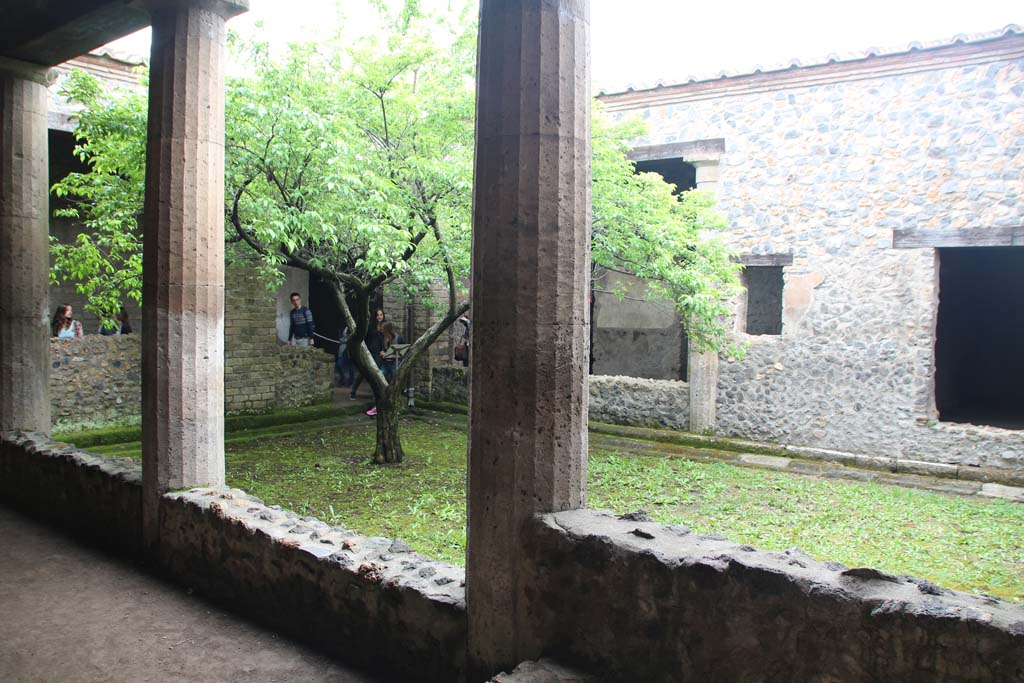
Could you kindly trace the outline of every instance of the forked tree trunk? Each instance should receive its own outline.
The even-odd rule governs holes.
[[[389,389],[376,403],[377,410],[376,419],[376,445],[373,460],[376,464],[397,463],[403,462],[404,456],[399,433],[399,414],[398,403],[391,398]]]

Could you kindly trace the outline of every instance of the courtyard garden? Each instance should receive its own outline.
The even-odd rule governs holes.
[[[654,443],[591,434],[587,507],[622,513],[645,509],[656,522],[686,525],[698,533],[714,533],[769,551],[797,547],[820,560],[835,560],[850,566],[872,566],[891,573],[913,575],[959,590],[990,594],[1016,602],[1024,602],[1024,505],[1004,500],[986,500],[842,479],[829,479],[738,467],[724,462],[698,462],[663,451]],[[226,440],[227,483],[285,508],[369,535],[401,538],[423,554],[462,565],[465,549],[466,418],[430,413],[403,420],[402,439],[408,456],[403,464],[382,466],[370,462],[376,427],[364,417],[340,415],[319,409],[290,412],[280,424],[253,419],[236,421]],[[90,450],[111,455],[139,458],[138,440],[112,443],[134,437],[132,430],[98,436],[62,435],[65,440],[91,442]]]

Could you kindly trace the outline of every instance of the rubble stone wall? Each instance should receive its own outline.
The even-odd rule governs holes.
[[[0,501],[61,527],[75,535],[95,541],[122,554],[133,556],[141,550],[141,519],[142,479],[140,463],[127,459],[95,455],[67,444],[53,441],[40,434],[14,432],[0,435]]]
[[[783,335],[765,338],[736,333],[736,341],[752,344],[744,359],[720,364],[716,431],[720,434],[867,453],[890,453],[912,459],[1015,468],[1024,467],[1024,433],[983,427],[936,425],[933,395],[938,273],[934,248],[893,249],[894,229],[947,229],[968,234],[1024,225],[1024,88],[1024,61],[1018,56],[1024,37],[1017,34],[993,43],[989,53],[978,46],[968,57],[914,61],[916,56],[871,62],[853,76],[814,76],[830,67],[725,80],[720,88],[697,83],[691,90],[665,91],[663,105],[652,94],[626,94],[604,98],[611,117],[642,116],[650,132],[635,144],[643,147],[723,138],[725,150],[717,160],[719,205],[729,224],[726,240],[742,255],[792,255],[792,265],[784,266]]]
[[[529,535],[531,599],[530,612],[540,621],[540,636],[547,644],[545,654],[601,673],[602,680],[661,682],[688,680],[743,681],[853,681],[938,680],[950,682],[1020,680],[1024,667],[1024,607],[985,597],[953,592],[923,580],[814,560],[798,550],[770,553],[732,543],[717,535],[696,535],[684,527],[654,525],[638,514],[627,520],[587,509],[538,517]]]
[[[745,680],[892,680],[1015,681],[1024,673],[1024,606],[948,590],[923,580],[814,560],[798,550],[763,553],[716,535],[697,535],[684,527],[653,524],[641,513],[619,517],[600,512],[579,510],[540,516],[526,530],[523,575],[530,586],[530,607],[545,654],[582,665],[608,681]],[[366,537],[265,503],[236,489],[217,487],[167,494],[161,502],[159,563],[175,579],[310,643],[403,680],[451,682],[464,679],[466,651],[465,575],[463,569],[421,557],[400,541]],[[95,455],[38,435],[13,432],[0,436],[0,500],[131,556],[141,550],[141,468],[138,462]]]
[[[448,683],[462,679],[465,665],[466,622],[464,569],[422,557],[401,541],[371,538],[269,505],[238,490],[221,487],[168,494],[161,500],[159,562],[163,570],[183,584],[246,612],[251,616],[352,662],[360,663],[403,680]],[[92,454],[38,434],[7,433],[0,437],[0,503],[8,504],[132,558],[142,553],[141,515],[142,493],[141,463]]]
[[[687,383],[678,381],[645,379],[631,377],[590,375],[589,380],[589,420],[625,425],[669,428],[683,430],[687,429],[689,418],[689,395]],[[459,366],[438,366],[433,368],[430,399],[434,401],[468,405],[467,371]]]
[[[591,375],[589,379],[590,419],[595,421],[634,426],[664,427],[686,431],[689,421],[689,389],[687,383],[678,381],[643,379],[628,377]]]
[[[333,396],[333,357],[315,348],[281,345],[276,339],[274,293],[266,288],[255,270],[236,267],[230,268],[226,296],[225,351],[225,410],[227,414],[255,413],[331,401]],[[141,335],[133,334],[124,336],[89,335],[75,340],[51,340],[51,363],[50,390],[54,431],[68,431],[123,424],[138,424],[141,413]]]

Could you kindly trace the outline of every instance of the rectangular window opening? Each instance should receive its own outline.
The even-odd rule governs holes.
[[[936,405],[941,421],[994,426],[1011,429],[1024,429],[1024,355],[1020,351],[1024,330],[1024,250],[1016,247],[939,248],[939,300],[935,353],[935,387]]]
[[[746,333],[752,335],[782,335],[782,319],[784,279],[782,266],[746,266],[743,272],[743,283],[747,291],[746,320]]]

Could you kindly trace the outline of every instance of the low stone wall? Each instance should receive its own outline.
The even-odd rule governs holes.
[[[526,535],[529,609],[546,654],[600,673],[608,681],[747,680],[873,681],[878,680],[1020,681],[1024,665],[1024,607],[946,590],[926,581],[815,561],[797,550],[767,554],[714,535],[696,535],[683,527],[654,525],[640,513],[617,518],[608,513],[580,510],[537,517]],[[419,556],[402,542],[368,537],[268,505],[238,490],[216,487],[169,494],[162,499],[159,560],[162,567],[181,582],[331,652],[406,680],[458,682],[464,677],[466,630],[464,570]],[[141,546],[141,470],[136,462],[93,455],[35,434],[7,433],[0,436],[0,500],[124,552],[137,553]]]
[[[717,535],[697,535],[682,527],[667,527],[645,521],[639,514],[619,519],[607,513],[579,510],[538,517],[528,544],[533,558],[530,611],[539,619],[547,653],[601,672],[602,680],[660,682],[687,680],[746,681],[924,681],[1017,681],[1024,671],[1024,607],[947,590],[925,581],[888,575],[874,570],[817,562],[797,550],[770,554],[734,544]]]
[[[469,393],[467,382],[467,369],[459,366],[442,366],[432,368],[430,400],[435,401],[468,405]]]
[[[108,426],[139,424],[141,412],[141,335],[113,336],[88,335],[79,340],[51,340],[51,366],[50,389],[53,430],[70,431]],[[333,398],[333,358],[317,349],[272,344],[262,347],[260,359],[240,358],[236,354],[250,354],[252,349],[228,347],[226,352],[225,409],[227,414],[253,413],[326,402]],[[258,362],[259,373],[251,367]]]
[[[39,518],[55,524],[78,536],[90,539],[124,554],[135,556],[141,549],[141,521],[142,477],[140,464],[128,459],[98,456],[38,434],[13,432],[3,434],[0,440],[0,500]]]
[[[141,335],[114,336],[88,335],[81,339],[51,340],[51,356],[50,391],[52,422],[55,430],[71,431],[113,425],[138,424],[141,413]]]
[[[665,427],[682,430],[688,429],[689,420],[689,391],[687,382],[645,379],[619,376],[605,376],[593,375],[589,377],[590,420],[627,425]]]
[[[931,352],[931,343],[918,347],[891,340],[865,343],[856,352],[835,347],[827,338],[751,338],[743,361],[721,361],[718,390],[716,434],[863,454],[972,467],[1000,468],[1009,471],[1024,471],[1024,431],[930,421],[925,418],[931,381],[928,373],[912,373],[911,368],[930,365],[931,357],[914,355]]]
[[[632,377],[591,375],[589,379],[590,419],[602,422],[635,426],[662,427],[683,430],[687,429],[689,418],[689,392],[687,383],[678,381],[645,379]],[[432,376],[430,400],[464,405],[468,404],[467,372],[465,368],[454,366],[442,366],[432,368]]]
[[[410,681],[456,682],[464,677],[466,632],[464,569],[424,558],[400,541],[368,537],[263,503],[241,491],[220,487],[168,494],[161,501],[159,563],[172,577],[212,598],[242,609],[255,618],[347,659]],[[125,555],[141,555],[142,477],[139,462],[96,455],[39,435],[13,432],[0,437],[0,503],[9,504]]]
[[[460,680],[464,674],[466,627],[464,569],[421,557],[400,541],[363,537],[345,529],[264,504],[238,490],[215,488],[166,495],[161,511],[160,563],[183,581],[243,609],[256,618],[348,660],[406,680],[447,682]]]

